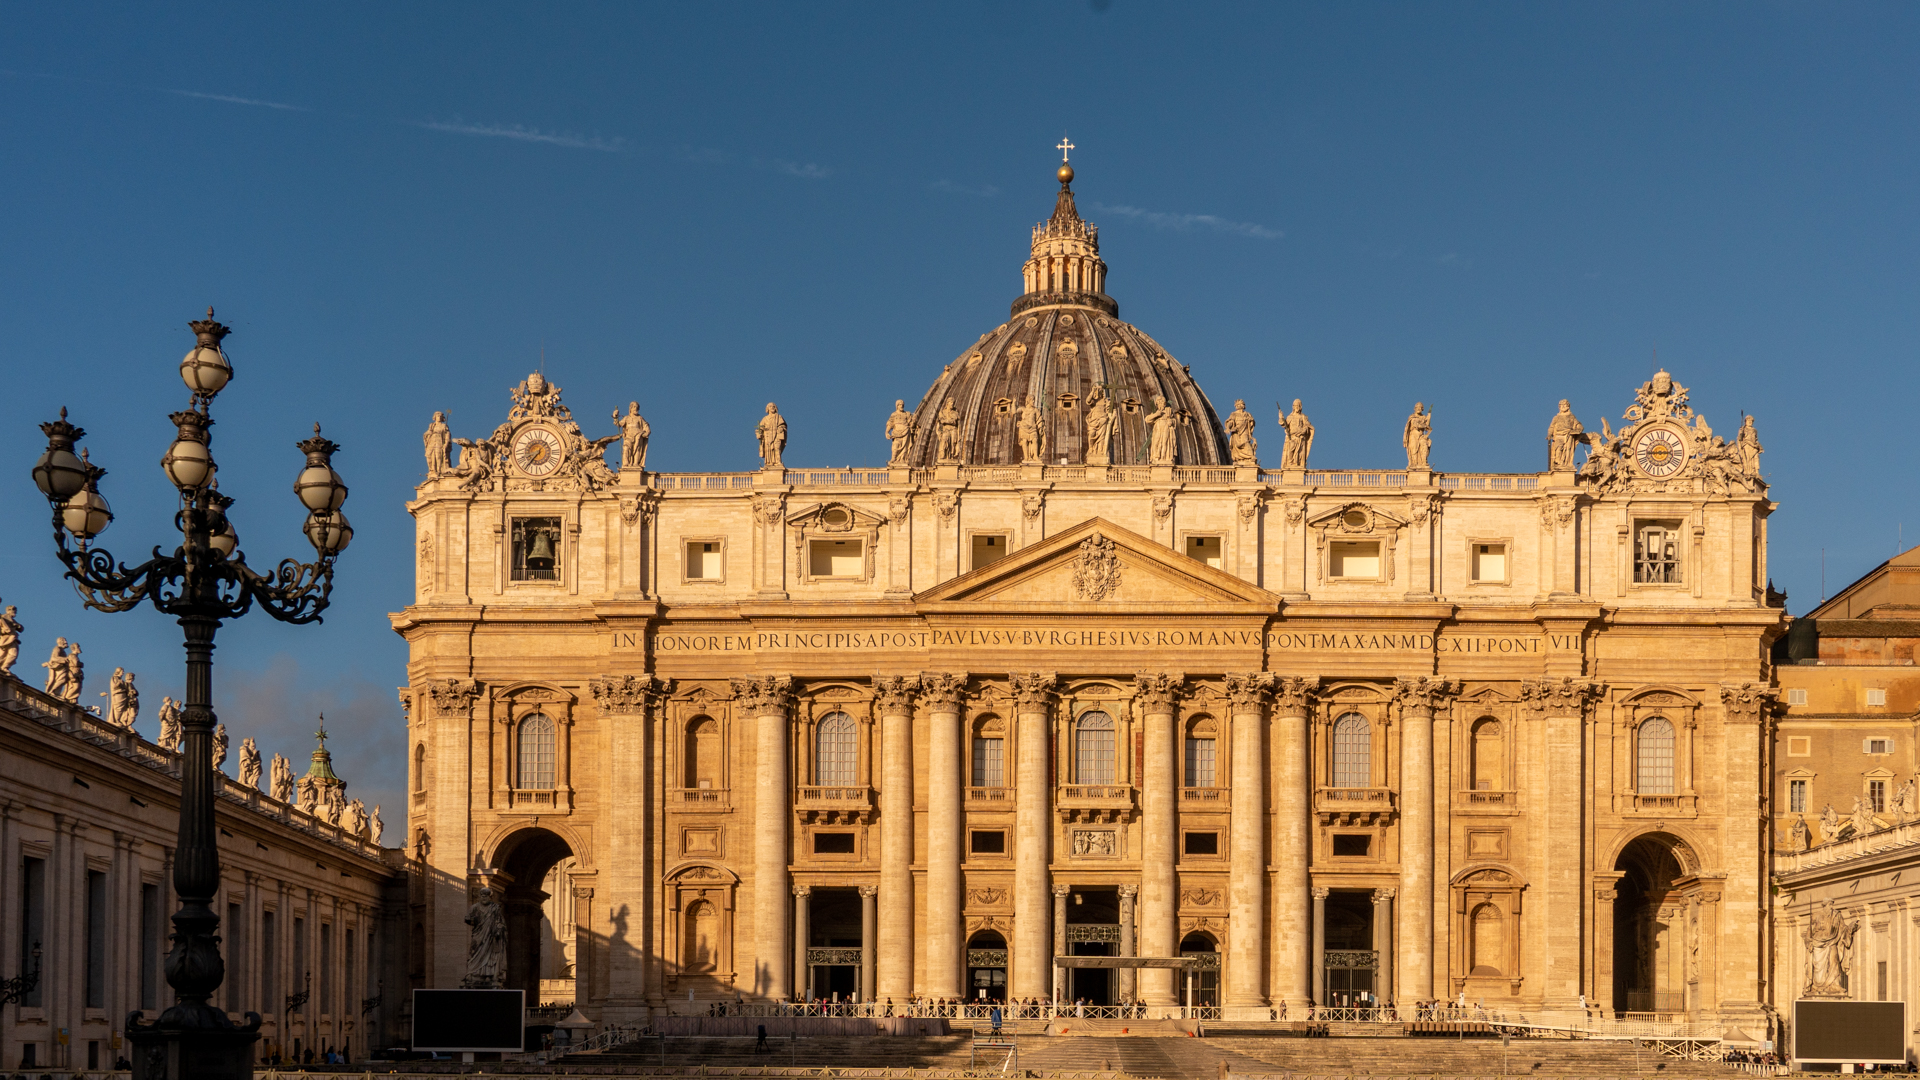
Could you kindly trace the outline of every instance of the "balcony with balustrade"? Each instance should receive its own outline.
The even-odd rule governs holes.
[[[1180,809],[1191,811],[1227,811],[1230,807],[1230,789],[1222,786],[1190,786],[1180,788]]]
[[[703,787],[685,788],[668,788],[668,808],[688,812],[731,812],[730,788]]]
[[[1320,787],[1315,792],[1314,809],[1320,825],[1383,825],[1392,821],[1396,812],[1396,795],[1393,789],[1381,787]]]
[[[799,788],[794,806],[796,815],[805,824],[866,824],[871,821],[874,808],[872,788],[866,785],[846,786],[803,785]]]
[[[1076,784],[1057,787],[1055,809],[1061,821],[1071,823],[1095,823],[1130,822],[1136,809],[1134,788],[1130,785],[1096,785]]]
[[[1484,788],[1456,790],[1454,802],[1455,811],[1468,814],[1499,815],[1510,815],[1518,813],[1518,792],[1509,790],[1493,790]]]
[[[1015,802],[1015,789],[1008,786],[971,786],[965,789],[966,809],[986,811],[1007,810],[1013,809]]]

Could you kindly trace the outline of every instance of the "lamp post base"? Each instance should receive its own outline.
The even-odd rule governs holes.
[[[151,1025],[128,1024],[128,1038],[134,1049],[132,1059],[134,1080],[252,1080],[255,1074],[254,1047],[260,1036],[258,1016],[251,1016],[248,1026],[200,1027],[169,1026],[164,1020]]]

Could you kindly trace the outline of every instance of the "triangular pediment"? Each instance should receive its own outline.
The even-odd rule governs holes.
[[[1083,607],[1098,610],[1144,610],[1204,606],[1217,612],[1224,605],[1243,612],[1277,610],[1280,597],[1229,574],[1184,556],[1144,536],[1100,518],[1090,519],[1036,544],[1020,549],[989,565],[943,583],[915,597],[919,606],[961,604]]]

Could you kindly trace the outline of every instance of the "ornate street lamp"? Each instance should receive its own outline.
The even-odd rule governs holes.
[[[297,444],[307,461],[293,487],[310,513],[304,531],[317,552],[310,564],[287,558],[265,575],[248,567],[226,512],[234,500],[219,493],[211,445],[210,403],[234,374],[220,343],[230,330],[215,320],[210,307],[206,319],[189,322],[198,339],[179,369],[192,394],[188,409],[170,415],[179,433],[160,464],[181,495],[174,521],[183,538],[171,555],[156,546],[149,561],[131,568],[90,544],[113,519],[96,485],[106,473],[73,448],[85,433],[65,418],[41,425],[49,444],[31,474],[52,507],[56,551],[87,607],[106,612],[130,611],[144,601],[176,619],[185,632],[186,670],[180,819],[173,885],[180,898],[164,972],[178,999],[151,1025],[136,1012],[128,1019],[136,1080],[215,1080],[252,1078],[252,1050],[262,1018],[251,1011],[241,1026],[208,1001],[225,977],[213,900],[220,881],[214,814],[217,779],[211,763],[212,735],[216,720],[211,704],[212,655],[217,627],[257,606],[280,621],[297,624],[316,622],[329,603],[335,558],[352,537],[340,508],[348,491],[329,461],[338,446],[318,433]]]

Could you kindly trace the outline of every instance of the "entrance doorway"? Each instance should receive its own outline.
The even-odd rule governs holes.
[[[1636,838],[1623,850],[1614,867],[1623,874],[1617,881],[1613,928],[1614,952],[1613,987],[1614,1007],[1617,1012],[1672,1014],[1685,1011],[1686,947],[1681,896],[1675,892],[1675,882],[1683,873],[1676,851],[1677,839],[1657,834]]]
[[[1115,956],[1119,954],[1120,933],[1118,892],[1115,886],[1101,887],[1076,887],[1070,892],[1067,907],[1066,933],[1068,954],[1082,956]],[[1064,993],[1066,1002],[1084,1001],[1093,1005],[1111,1005],[1119,1003],[1113,969],[1068,969]]]
[[[996,931],[983,930],[974,934],[967,944],[966,960],[968,968],[968,1001],[976,1003],[1004,1003],[1006,995],[1007,949],[1004,937]]]
[[[1321,1000],[1324,1005],[1337,1008],[1358,1008],[1372,1005],[1379,954],[1374,949],[1374,906],[1371,890],[1333,890],[1325,902],[1325,983]]]
[[[1181,942],[1180,951],[1182,956],[1200,959],[1200,966],[1193,972],[1193,1005],[1197,1007],[1217,1007],[1219,1003],[1220,956],[1216,942],[1208,933],[1197,931],[1187,935]]]
[[[862,939],[862,910],[857,888],[816,887],[808,896],[808,921],[807,964],[809,987],[804,989],[808,999],[854,1001],[859,988]]]
[[[552,870],[575,855],[565,840],[555,833],[539,828],[528,828],[513,834],[494,856],[507,924],[507,960],[504,987],[525,990],[529,1002],[542,1002],[541,985],[543,974],[566,963],[564,944],[555,939],[552,927],[547,924],[545,907],[550,895],[544,887]]]

